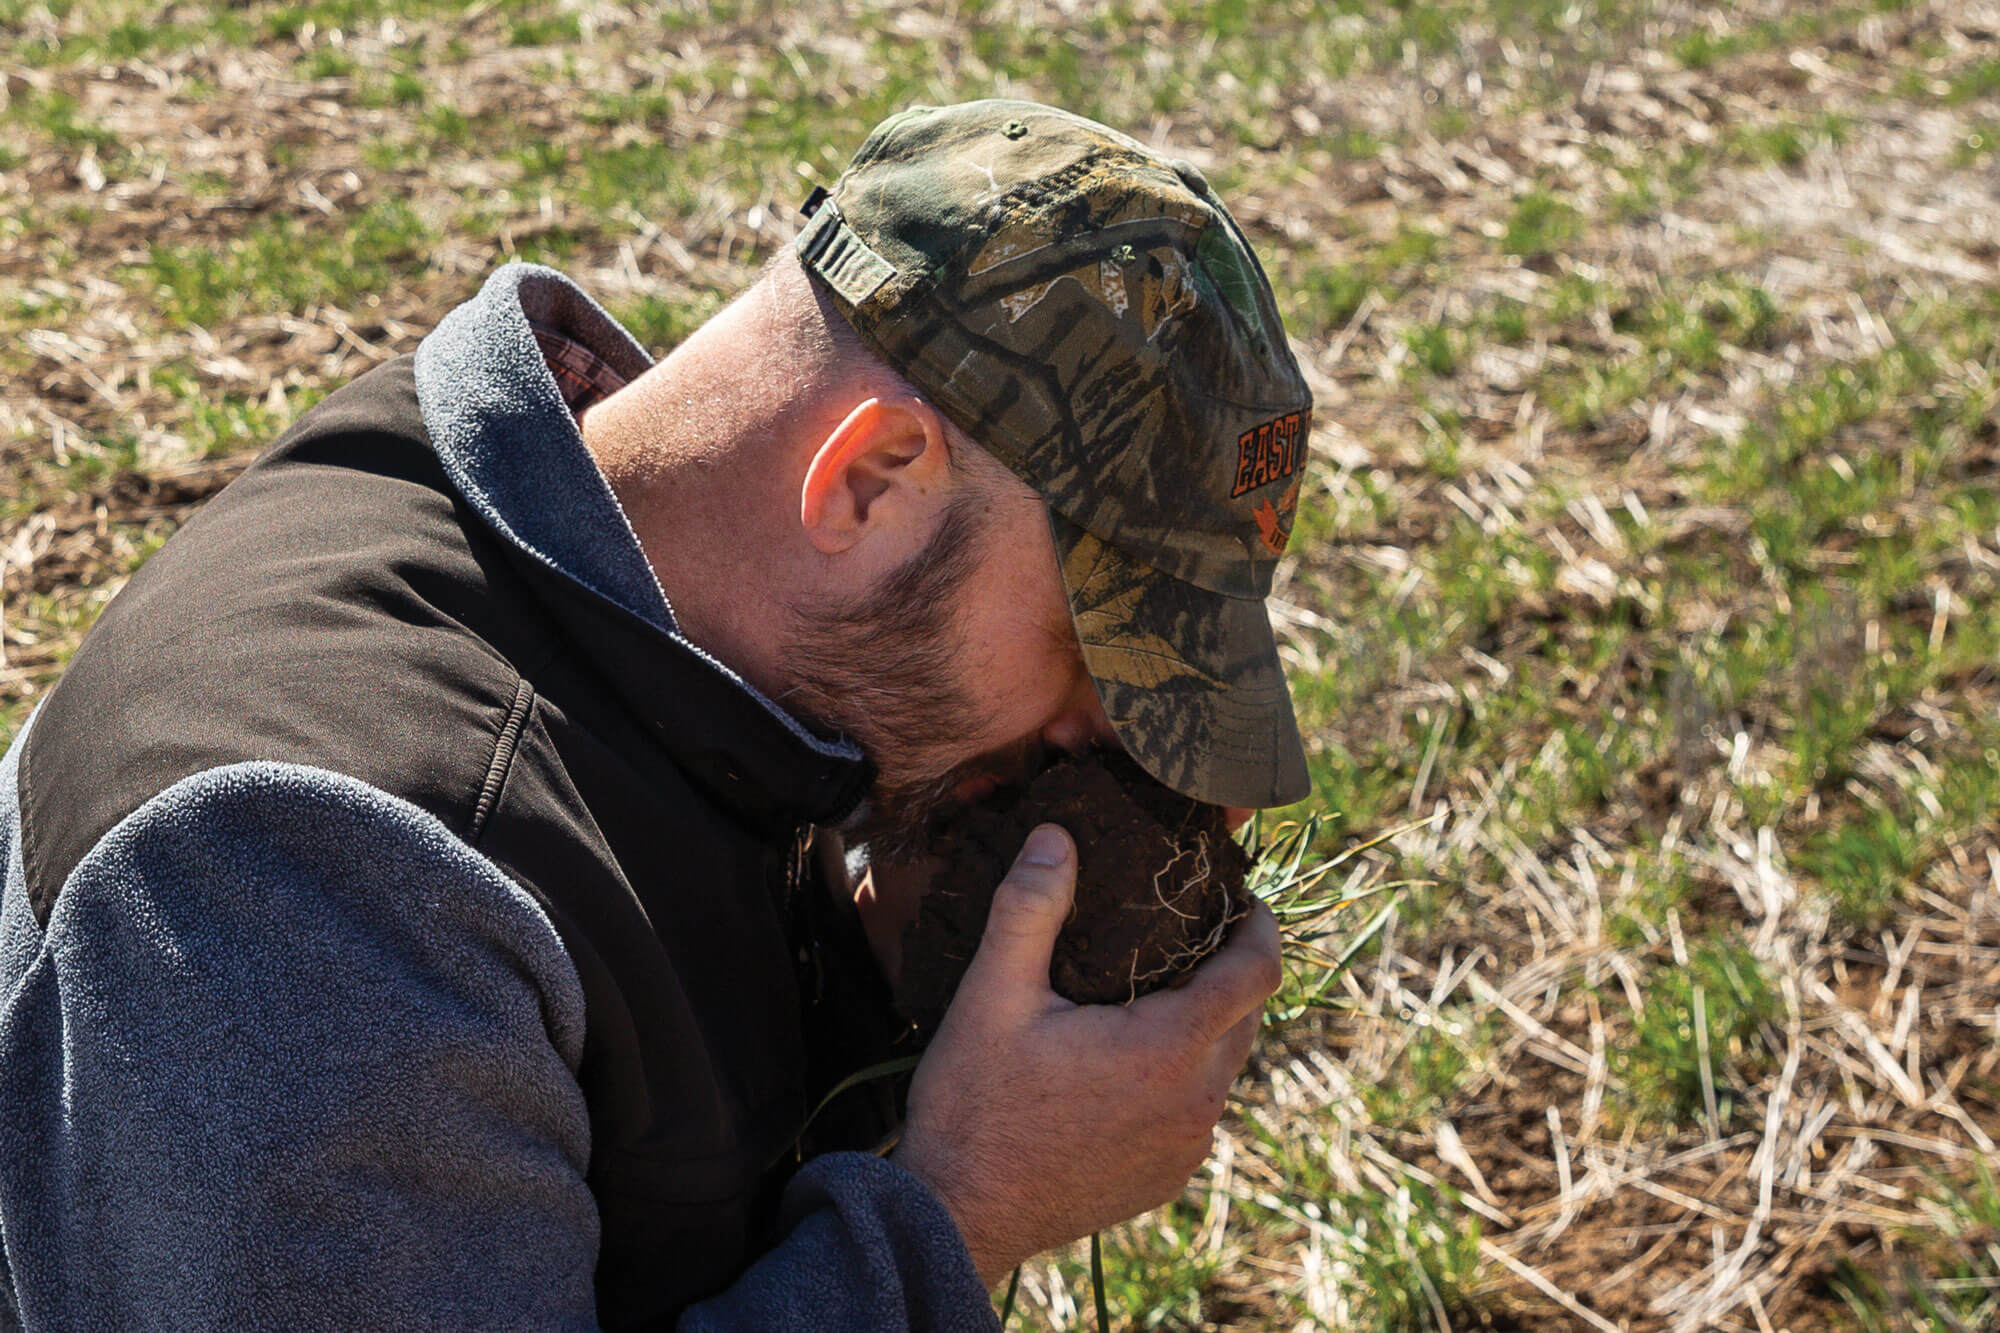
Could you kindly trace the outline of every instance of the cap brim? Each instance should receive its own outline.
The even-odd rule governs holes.
[[[1050,508],[1048,518],[1086,668],[1120,742],[1143,767],[1164,784],[1195,799],[1229,807],[1266,808],[1301,801],[1311,790],[1300,734],[1263,600],[1231,597],[1173,578],[1103,542]]]

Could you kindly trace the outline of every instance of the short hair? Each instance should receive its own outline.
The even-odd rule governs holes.
[[[805,362],[795,383],[802,399],[811,399],[838,388],[868,396],[929,398],[863,342],[822,285],[811,278],[791,246],[784,246],[766,260],[753,287],[765,289],[777,332]],[[939,408],[951,464],[972,484],[991,494],[1025,483]]]

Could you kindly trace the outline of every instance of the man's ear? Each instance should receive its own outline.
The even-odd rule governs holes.
[[[871,525],[910,520],[913,531],[922,531],[932,504],[948,485],[949,453],[943,421],[936,409],[919,397],[905,397],[861,401],[827,436],[810,460],[800,491],[800,521],[816,549],[834,555],[855,545]]]

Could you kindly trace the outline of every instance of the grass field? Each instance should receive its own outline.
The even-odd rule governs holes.
[[[1320,408],[1299,526],[1273,602],[1311,752],[1328,898],[1399,884],[1314,922],[1209,1166],[1182,1203],[1106,1237],[1110,1307],[1129,1328],[1987,1330],[2000,1325],[2000,645],[2000,6],[1959,1],[1693,5],[1646,0],[1164,0],[686,5],[334,0],[212,8],[104,0],[0,0],[0,742],[12,733],[121,580],[288,421],[331,388],[414,342],[510,256],[566,268],[660,351],[708,316],[795,228],[794,206],[894,107],[997,93],[1059,102],[1172,148],[1211,176],[1264,256]],[[1064,1329],[1092,1324],[1082,1251],[1029,1265],[1017,1321]],[[1376,928],[1337,977],[1325,965],[1366,924]]]

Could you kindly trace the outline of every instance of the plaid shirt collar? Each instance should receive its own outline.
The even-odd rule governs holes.
[[[588,346],[547,324],[530,319],[530,328],[566,404],[573,415],[580,418],[584,410],[623,388],[629,382]]]

